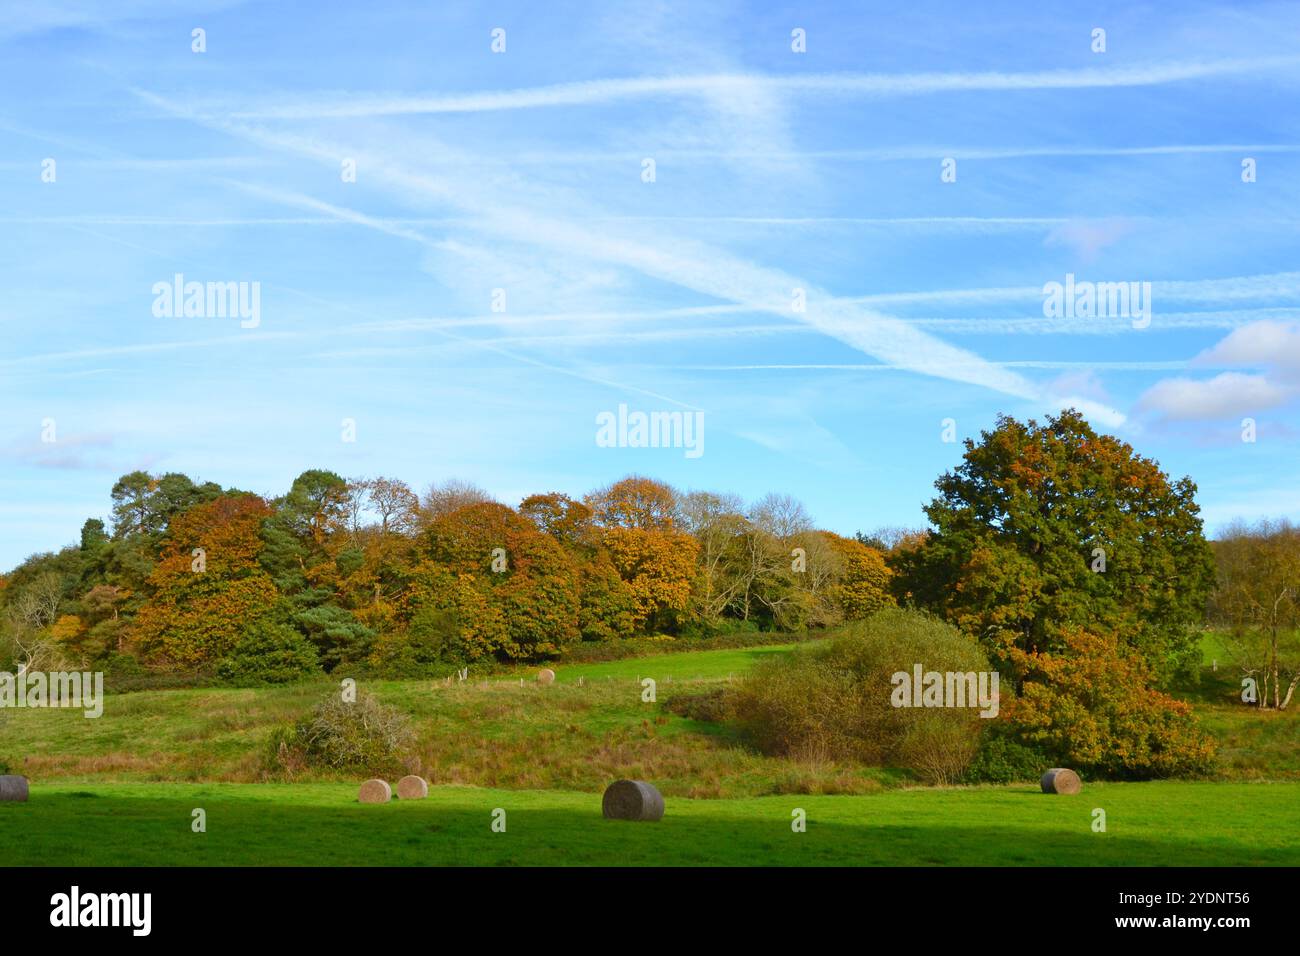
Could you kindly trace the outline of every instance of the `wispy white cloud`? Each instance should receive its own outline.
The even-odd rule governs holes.
[[[275,340],[283,340],[298,337],[299,333],[287,332],[271,332],[260,330],[255,333],[250,332],[228,336],[212,337],[171,341],[137,343],[128,345],[96,347],[40,353],[0,359],[0,367],[16,367],[58,362],[172,352],[193,349],[201,350],[218,347],[248,347]]]
[[[1136,224],[1120,217],[1116,219],[1071,221],[1055,227],[1044,240],[1046,246],[1064,246],[1073,250],[1083,263],[1092,263],[1101,251],[1133,233]]]
[[[62,170],[137,170],[149,172],[184,171],[216,169],[241,169],[261,167],[271,165],[272,161],[264,157],[250,157],[233,156],[229,157],[125,158],[103,159],[64,159]],[[31,170],[32,163],[6,162],[0,164],[0,169],[17,170]]]
[[[0,449],[0,456],[16,464],[55,469],[86,469],[101,470],[108,465],[103,453],[114,445],[113,435],[106,433],[54,435],[54,440],[46,441],[30,437],[17,437],[5,447]]]
[[[1138,411],[1153,413],[1161,418],[1172,421],[1214,420],[1232,416],[1253,414],[1282,405],[1293,397],[1295,390],[1270,381],[1265,376],[1230,372],[1224,372],[1208,380],[1196,380],[1182,377],[1162,380],[1143,393],[1137,404]]]
[[[52,0],[42,3],[6,3],[5,16],[0,21],[0,39],[68,29],[106,31],[124,22],[155,20],[161,16],[173,13],[176,5],[168,0],[115,0],[103,3],[84,0]],[[190,16],[211,13],[242,5],[247,0],[197,0],[186,7]]]
[[[640,345],[658,343],[752,338],[815,333],[814,329],[802,324],[768,324],[763,325],[725,326],[706,329],[694,328],[667,330],[641,331],[606,330],[587,332],[526,336],[497,336],[486,340],[464,339],[455,343],[456,347],[469,351],[528,347],[585,348]],[[447,345],[424,347],[400,346],[383,347],[365,346],[316,353],[318,357],[338,358],[376,356],[402,357],[423,354],[446,355]],[[874,366],[908,372],[913,369],[900,365]],[[1017,367],[1037,367],[1027,363]],[[967,367],[954,367],[955,372]]]
[[[1151,411],[1168,420],[1207,420],[1257,412],[1285,404],[1300,393],[1300,322],[1257,321],[1237,328],[1218,343],[1195,357],[1189,364],[1198,367],[1221,366],[1251,366],[1265,369],[1263,373],[1224,372],[1208,380],[1195,380],[1183,377],[1159,381],[1144,393],[1137,404],[1142,411]]]
[[[1204,352],[1194,360],[1196,364],[1247,365],[1274,367],[1285,373],[1300,371],[1300,322],[1259,321],[1236,329],[1216,345]]]

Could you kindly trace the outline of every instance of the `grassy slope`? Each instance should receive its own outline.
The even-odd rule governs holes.
[[[788,653],[796,644],[776,644],[749,648],[667,654],[597,663],[571,665],[557,669],[557,682],[573,681],[581,677],[587,680],[617,678],[638,680],[647,677],[654,678],[657,682],[720,679],[733,675],[739,676],[749,670],[756,662],[769,656]],[[817,641],[804,642],[803,646],[813,646]]]
[[[509,791],[456,787],[437,788],[427,800],[367,807],[356,803],[354,786],[337,784],[197,785],[102,784],[88,792],[67,784],[40,787],[28,804],[0,805],[0,863],[12,865],[404,865],[427,864],[516,865],[827,865],[1300,865],[1300,784],[1164,783],[1091,785],[1075,797],[1046,796],[1030,786],[960,790],[896,790],[860,797],[793,796],[719,800],[668,799],[665,820],[655,825],[603,820],[598,795],[563,791]],[[191,811],[198,806],[207,812],[207,833],[191,833]],[[791,832],[791,811],[798,806],[807,811],[807,833]],[[490,831],[491,811],[499,806],[507,811],[507,832]],[[1107,810],[1108,832],[1091,832],[1093,807]]]
[[[1261,711],[1241,703],[1241,673],[1232,660],[1232,654],[1220,634],[1211,631],[1203,634],[1201,642],[1203,665],[1198,685],[1177,689],[1176,695],[1192,702],[1200,724],[1217,740],[1221,777],[1243,780],[1300,780],[1300,703],[1285,711]]]
[[[757,659],[787,652],[791,644],[691,652],[557,667],[557,684],[547,689],[536,684],[534,667],[449,686],[440,681],[364,682],[363,687],[412,714],[420,731],[419,770],[436,783],[512,788],[598,791],[614,776],[633,776],[660,781],[670,796],[741,797],[787,792],[864,793],[902,781],[906,775],[886,770],[810,766],[758,756],[742,748],[726,728],[685,719],[641,700],[640,678],[655,677],[660,705],[677,694],[701,690],[747,670]],[[86,721],[75,711],[15,710],[0,712],[0,760],[34,779],[253,782],[265,779],[264,743],[275,726],[295,718],[323,696],[337,691],[337,683],[323,682],[284,688],[167,690],[109,696],[103,718]],[[1220,659],[1218,671],[1206,667],[1200,685],[1179,692],[1193,701],[1202,722],[1219,741],[1224,780],[1300,780],[1300,707],[1284,713],[1261,713],[1241,705],[1235,673],[1219,654],[1212,634],[1206,636],[1206,660]]]
[[[356,781],[332,782],[325,776],[247,786],[265,778],[264,741],[277,724],[291,720],[338,686],[332,682],[257,690],[213,689],[143,692],[110,697],[101,720],[84,720],[76,711],[0,711],[0,758],[33,779],[32,803],[0,805],[0,864],[553,864],[1074,864],[1300,865],[1300,717],[1295,713],[1263,714],[1241,707],[1234,673],[1224,661],[1184,692],[1219,741],[1229,782],[1090,783],[1080,797],[1047,797],[1028,786],[942,790],[897,789],[906,777],[889,770],[815,767],[755,755],[720,726],[693,722],[641,700],[640,677],[655,677],[660,701],[717,685],[785,646],[683,653],[560,667],[554,687],[538,686],[534,667],[461,684],[426,681],[367,682],[362,686],[413,715],[420,733],[419,769],[437,785],[428,801],[368,808],[355,804]],[[658,826],[603,821],[598,793],[618,776],[653,780],[668,797],[668,815]],[[507,834],[491,833],[488,818],[496,806],[510,814]],[[190,810],[207,809],[209,833],[190,833]],[[808,810],[808,833],[790,832],[790,810]],[[1107,810],[1109,833],[1091,833],[1092,808]]]
[[[642,699],[641,677],[655,677],[659,705],[679,692],[697,690],[747,669],[758,657],[786,650],[772,647],[696,652],[564,667],[551,688],[537,685],[534,667],[511,676],[447,684],[440,681],[365,682],[362,687],[413,715],[420,737],[418,770],[434,783],[599,792],[612,779],[629,776],[661,781],[665,794],[691,797],[751,796],[776,792],[864,793],[903,778],[900,772],[870,768],[810,767],[788,760],[765,758],[741,747],[726,728],[682,718]],[[293,720],[326,694],[338,692],[335,682],[266,689],[202,689],[141,692],[108,697],[103,718],[88,721],[74,711],[12,710],[0,744],[0,758],[35,780],[253,782],[266,779],[265,742],[278,724]]]

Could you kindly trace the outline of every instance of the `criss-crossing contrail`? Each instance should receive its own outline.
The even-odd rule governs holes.
[[[1015,72],[932,72],[899,74],[845,73],[784,76],[757,74],[711,74],[600,79],[527,88],[457,94],[328,96],[223,111],[233,120],[367,117],[418,114],[465,113],[591,105],[641,98],[725,96],[729,94],[817,94],[823,96],[866,97],[908,96],[948,92],[1074,89],[1151,86],[1239,74],[1253,74],[1297,68],[1300,57],[1261,57],[1144,65],[1131,67]]]

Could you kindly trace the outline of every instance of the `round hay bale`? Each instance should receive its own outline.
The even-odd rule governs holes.
[[[28,779],[24,776],[14,775],[0,775],[0,802],[27,802],[29,795]]]
[[[539,671],[537,675],[537,681],[541,684],[546,685],[553,684],[556,676],[554,671],[548,668],[544,668]]]
[[[1082,786],[1081,780],[1077,773],[1072,770],[1064,768],[1054,768],[1048,770],[1041,779],[1041,788],[1044,793],[1063,794],[1069,795],[1079,793]]]
[[[609,786],[603,796],[602,807],[604,818],[640,821],[660,821],[664,813],[664,800],[659,791],[652,785],[643,781],[619,780]]]
[[[386,803],[390,801],[392,796],[392,790],[390,784],[384,780],[372,779],[363,783],[360,788],[358,799],[360,803]]]
[[[397,795],[401,800],[423,799],[428,796],[429,783],[421,777],[416,775],[408,775],[399,780],[397,787]]]

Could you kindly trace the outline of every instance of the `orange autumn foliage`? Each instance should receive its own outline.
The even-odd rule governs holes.
[[[1139,654],[1125,647],[1116,635],[1092,633],[1078,626],[1063,632],[1064,647],[1058,652],[1027,652],[1013,647],[1010,652],[1016,669],[1027,676],[1018,697],[1003,703],[1003,714],[1022,741],[1064,765],[1111,777],[1150,778],[1203,772],[1210,766],[1214,752],[1212,741],[1197,726],[1190,705],[1152,688],[1149,669]]]
[[[233,649],[249,624],[266,617],[280,597],[274,583],[257,562],[262,522],[272,513],[263,499],[250,495],[225,496],[193,508],[173,519],[160,560],[147,582],[151,596],[135,618],[131,636],[135,647],[147,660],[180,668],[195,668],[214,663]]]

